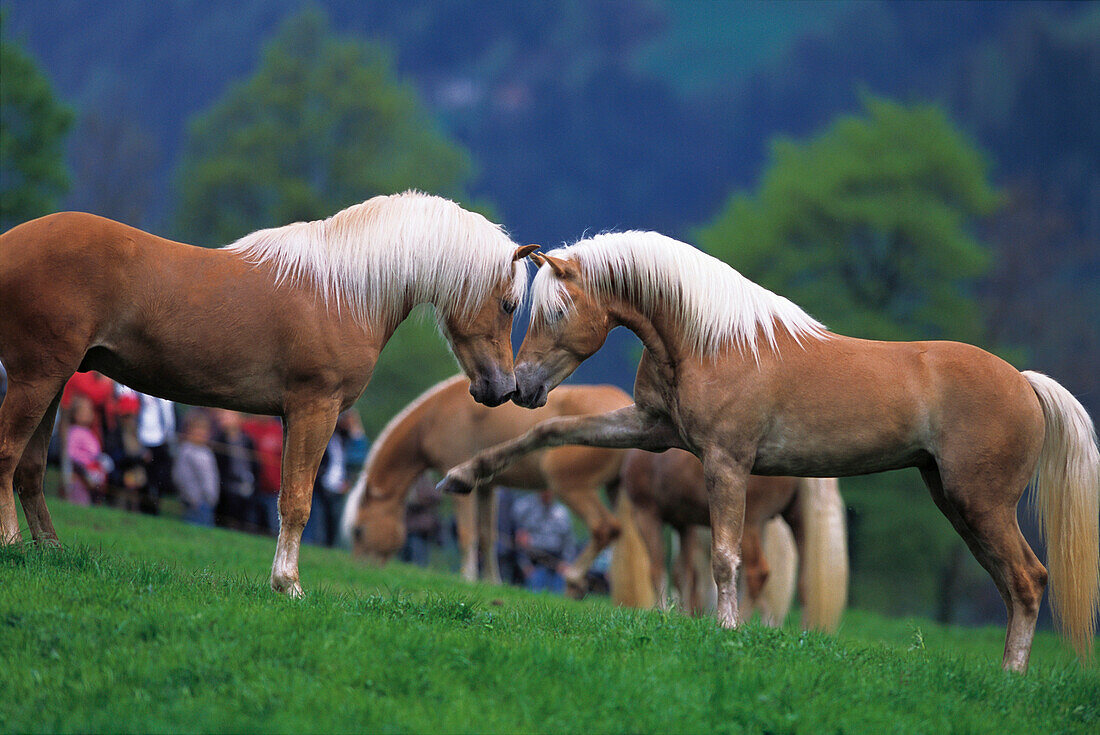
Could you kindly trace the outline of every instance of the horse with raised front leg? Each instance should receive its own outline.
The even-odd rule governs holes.
[[[470,491],[529,450],[561,444],[688,449],[703,461],[712,528],[712,568],[718,589],[718,619],[724,627],[738,624],[735,581],[745,509],[745,485],[749,474],[840,477],[917,466],[935,501],[996,583],[1008,611],[1003,667],[1026,671],[1041,597],[1049,576],[1019,531],[1015,507],[1032,478],[1047,541],[1052,607],[1071,643],[1083,659],[1091,658],[1100,591],[1099,513],[1100,461],[1092,420],[1070,393],[1045,375],[1023,372],[977,347],[951,342],[884,342],[855,339],[830,332],[792,303],[753,283],[725,264],[685,244],[655,233],[632,232],[600,235],[547,255],[532,285],[532,323],[517,359],[517,403],[537,407],[551,390],[600,347],[612,326],[627,325],[646,346],[636,379],[635,405],[602,416],[548,421],[517,440],[486,451],[448,474],[441,485],[447,490]]]
[[[176,401],[283,417],[285,428],[279,508],[280,528],[271,577],[274,590],[301,595],[298,567],[300,538],[309,513],[314,476],[339,414],[353,403],[367,385],[380,350],[417,303],[432,303],[459,362],[472,381],[471,394],[488,406],[509,400],[515,388],[510,337],[513,311],[527,289],[524,256],[536,246],[517,247],[499,226],[442,198],[409,192],[373,198],[324,219],[255,232],[222,249],[206,249],[169,241],[107,219],[83,213],[57,213],[18,226],[0,236],[0,357],[9,372],[9,391],[0,409],[0,544],[21,541],[13,494],[17,488],[33,538],[38,542],[58,542],[42,493],[45,454],[62,388],[73,372],[96,370],[140,391]]]

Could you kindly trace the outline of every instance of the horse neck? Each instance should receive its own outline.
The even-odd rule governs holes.
[[[624,326],[636,334],[661,370],[667,380],[671,382],[677,365],[691,352],[683,336],[669,317],[660,310],[654,315],[647,315],[629,301],[617,298],[609,301],[606,306],[614,326]]]
[[[375,456],[371,461],[367,480],[368,486],[375,492],[384,491],[382,496],[374,496],[374,500],[403,505],[416,478],[430,467],[420,445],[420,434],[421,412],[417,412],[395,427],[383,440],[383,445],[375,447]]]

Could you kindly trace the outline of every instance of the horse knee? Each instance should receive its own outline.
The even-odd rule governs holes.
[[[607,520],[598,525],[592,532],[594,541],[600,549],[605,547],[620,537],[622,529],[620,523],[615,520]]]
[[[1011,587],[1013,603],[1019,606],[1030,618],[1038,615],[1041,599],[1047,585],[1048,575],[1046,568],[1036,562],[1036,564],[1025,569],[1021,569],[1012,575]]]
[[[715,550],[712,554],[712,560],[711,565],[715,583],[720,589],[733,583],[737,568],[740,562],[739,556],[735,553],[719,550]]]
[[[45,471],[45,460],[36,452],[27,451],[19,462],[14,475],[14,484],[21,497],[39,494],[41,490],[42,479]]]

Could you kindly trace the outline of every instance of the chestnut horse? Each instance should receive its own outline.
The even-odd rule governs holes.
[[[460,375],[443,381],[423,393],[389,422],[373,445],[366,464],[345,505],[342,527],[351,541],[354,555],[385,562],[405,544],[405,502],[414,480],[428,470],[443,472],[474,455],[477,451],[522,434],[539,422],[553,417],[601,413],[631,405],[631,397],[614,386],[564,386],[541,409],[528,410],[509,404],[490,409],[473,402],[468,393],[469,380]],[[619,524],[600,498],[599,489],[617,480],[623,452],[593,447],[560,447],[526,457],[497,478],[499,484],[526,490],[550,489],[588,526],[590,542],[570,567],[565,578],[575,592],[581,590],[586,573],[599,552],[618,536]],[[471,581],[478,577],[478,549],[479,545],[485,578],[499,583],[495,549],[496,529],[492,487],[479,488],[476,507],[471,497],[455,497],[460,544],[464,552],[463,575]]]
[[[712,568],[718,589],[717,612],[721,625],[734,628],[738,621],[735,582],[745,511],[745,488],[749,475],[846,476],[917,466],[935,501],[996,584],[1008,611],[1003,667],[1026,671],[1041,597],[1049,575],[1019,532],[1016,507],[1031,479],[1047,543],[1052,608],[1081,659],[1090,660],[1100,596],[1099,510],[1100,458],[1093,423],[1080,403],[1054,380],[1034,372],[1022,372],[978,347],[952,342],[886,342],[857,339],[830,332],[793,303],[749,281],[730,267],[688,245],[656,233],[630,232],[598,235],[546,256],[532,286],[532,322],[517,358],[517,403],[532,407],[602,345],[610,328],[623,324],[639,335],[645,348],[636,380],[634,405],[606,415],[549,421],[514,441],[483,453],[450,472],[441,485],[459,493],[485,482],[527,450],[562,444],[689,450],[703,461],[712,530]]]
[[[803,606],[803,628],[836,631],[846,602],[848,579],[848,559],[843,507],[836,478],[751,477],[747,481],[745,522],[741,545],[743,582],[746,587],[739,612],[743,621],[751,617],[753,607],[760,607],[765,624],[781,625],[790,606],[790,592],[764,595],[765,586],[776,580],[783,589],[785,579],[772,580],[769,565],[789,563],[764,552],[764,540],[783,541],[783,533],[793,529],[800,563],[799,588]],[[680,538],[678,559],[674,567],[681,600],[691,612],[700,612],[699,587],[693,559],[696,548],[694,529],[710,523],[703,467],[695,456],[683,450],[673,449],[660,454],[630,449],[621,469],[619,491],[629,499],[629,514],[619,522],[636,526],[644,542],[651,569],[650,586],[663,598],[665,559],[662,529],[666,523],[674,528]],[[618,586],[636,590],[636,581],[612,578],[613,595]],[[764,532],[772,519],[784,519],[789,529],[780,523]],[[639,569],[639,565],[613,565],[613,569]]]
[[[364,391],[380,351],[399,324],[418,303],[432,303],[462,368],[474,378],[473,397],[491,406],[507,400],[515,388],[510,337],[513,310],[525,295],[526,273],[520,258],[535,247],[518,248],[499,227],[445,199],[409,192],[373,198],[322,220],[257,231],[222,249],[207,249],[169,241],[110,220],[83,213],[57,213],[18,226],[0,236],[0,357],[9,372],[9,392],[0,409],[0,544],[21,541],[13,494],[17,487],[32,537],[38,542],[58,541],[41,491],[46,451],[63,385],[75,371],[96,370],[143,392],[181,402],[280,416],[286,424],[279,503],[280,529],[270,582],[276,590],[299,596],[298,550],[319,462],[340,413]]]

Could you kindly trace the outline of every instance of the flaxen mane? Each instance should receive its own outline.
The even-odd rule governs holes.
[[[825,338],[827,329],[792,302],[754,283],[723,262],[687,244],[654,232],[630,231],[602,234],[553,251],[548,254],[576,262],[588,287],[598,293],[627,298],[644,313],[652,314],[659,305],[672,309],[693,349],[700,354],[711,354],[732,346],[758,353],[758,332],[774,347],[778,326],[796,338]],[[532,287],[532,320],[552,319],[571,308],[565,287],[548,266],[543,266],[536,275]]]
[[[393,325],[407,303],[432,303],[441,317],[460,315],[481,304],[501,278],[512,278],[512,297],[518,304],[524,300],[527,276],[523,264],[511,261],[516,247],[501,227],[447,199],[412,191],[400,194],[376,197],[343,210],[324,220],[297,223],[251,233],[225,248],[251,262],[273,264],[279,282],[308,283],[316,288],[328,304],[349,309],[358,320],[375,320]]]

